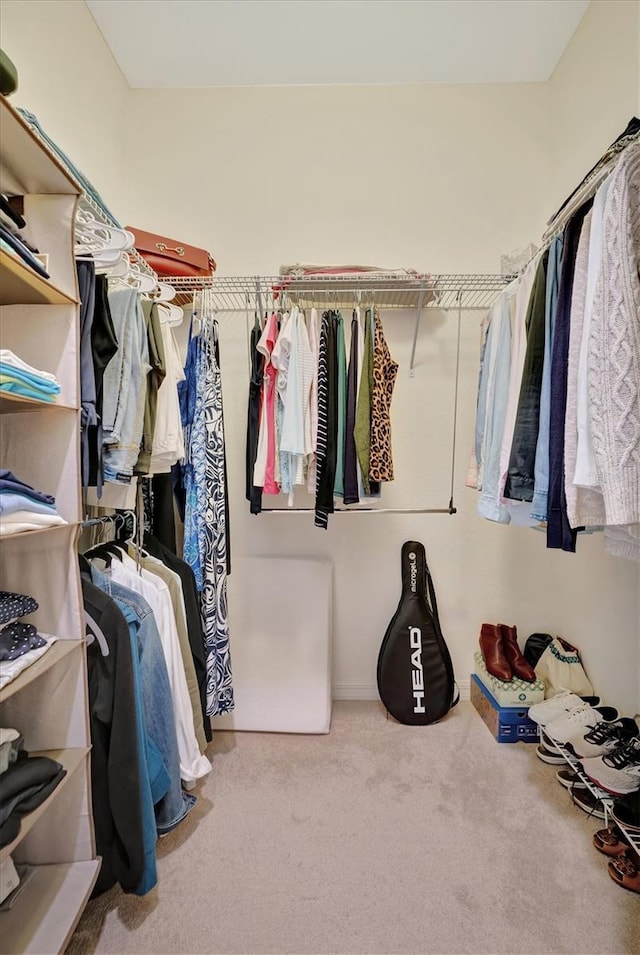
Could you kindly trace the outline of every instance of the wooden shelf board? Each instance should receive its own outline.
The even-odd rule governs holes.
[[[35,868],[28,883],[12,909],[0,913],[0,951],[16,955],[27,953],[57,955],[65,950],[87,902],[100,870],[101,859],[71,863],[41,866]]]
[[[2,160],[0,164],[0,183],[3,192],[26,194],[47,194],[54,195],[65,194],[76,195],[80,193],[80,187],[66,170],[62,164],[48,149],[8,100],[4,96],[0,100],[0,139],[2,143]]]
[[[75,521],[71,521],[64,524],[60,524],[37,528],[32,530],[20,532],[16,534],[0,536],[0,550],[10,541],[33,536],[37,534],[51,533],[74,527],[78,527],[81,522]]]
[[[84,646],[84,641],[75,639],[57,639],[45,653],[32,664],[21,672],[17,677],[0,690],[0,704],[5,702],[14,695],[22,690],[45,673],[69,654]]]
[[[5,250],[0,248],[0,305],[36,305],[49,304],[53,305],[70,304],[77,304],[74,298],[59,289],[50,281],[45,279],[18,258]]]
[[[30,753],[34,756],[45,756],[62,764],[67,771],[65,776],[44,802],[30,813],[22,817],[20,831],[14,840],[0,849],[0,863],[13,852],[47,810],[72,777],[74,773],[85,761],[90,749],[86,748],[69,748]]]
[[[49,410],[77,411],[78,409],[73,406],[56,401],[52,402],[46,402],[41,400],[18,395],[8,392],[4,392],[0,387],[0,414],[19,413]]]

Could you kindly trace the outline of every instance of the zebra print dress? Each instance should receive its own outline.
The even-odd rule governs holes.
[[[229,640],[227,596],[228,547],[222,388],[220,369],[216,356],[215,323],[204,320],[201,334],[191,340],[186,370],[187,387],[195,393],[192,422],[185,430],[188,435],[187,456],[184,469],[186,493],[184,559],[192,566],[200,590],[207,674],[207,715],[214,716],[229,712],[234,706]]]

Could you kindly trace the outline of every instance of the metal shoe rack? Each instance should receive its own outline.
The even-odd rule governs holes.
[[[610,815],[614,800],[612,795],[599,787],[581,770],[577,757],[563,744],[549,737],[553,742],[556,749],[563,757],[571,768],[596,799],[600,801],[604,809],[606,826],[610,825]],[[640,833],[632,831],[615,821],[615,824],[622,832],[629,845],[640,855]]]

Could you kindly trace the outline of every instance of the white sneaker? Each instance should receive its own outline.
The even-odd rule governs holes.
[[[567,748],[580,758],[593,758],[606,755],[625,746],[631,739],[640,736],[640,729],[634,719],[623,717],[618,720],[611,722],[599,722],[594,728],[582,727],[566,741]]]
[[[600,697],[590,697],[585,700],[570,691],[563,691],[550,698],[529,707],[528,716],[531,720],[543,726],[573,710],[582,708],[586,705],[597,706],[600,702]]]
[[[640,789],[640,738],[632,740],[623,748],[602,756],[582,760],[581,764],[584,772],[590,779],[603,789],[615,795],[623,795],[635,792]]]
[[[583,727],[594,727],[601,722],[613,722],[619,718],[619,712],[613,707],[600,707],[596,708],[583,704],[582,708],[577,708],[559,717],[552,722],[545,724],[545,733],[551,740],[563,744],[576,735],[578,730]]]

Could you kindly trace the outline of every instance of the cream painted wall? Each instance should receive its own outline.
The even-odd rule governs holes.
[[[105,199],[126,222],[209,246],[224,273],[272,272],[284,261],[353,261],[445,271],[497,271],[500,254],[540,236],[545,218],[636,108],[626,103],[627,85],[639,75],[620,4],[613,3],[617,18],[606,43],[617,43],[622,65],[595,55],[584,65],[580,29],[551,84],[507,86],[128,91],[82,2],[44,3],[34,18],[34,3],[3,3],[3,44],[21,68],[21,97],[104,192]],[[234,552],[239,556],[329,556],[335,565],[334,686],[340,696],[375,695],[375,665],[379,643],[399,596],[399,545],[410,536],[425,542],[438,589],[443,624],[460,680],[468,678],[482,620],[514,622],[523,637],[536,630],[559,632],[583,647],[586,664],[600,692],[629,709],[637,709],[637,567],[603,556],[601,539],[584,540],[575,556],[546,551],[542,534],[492,525],[475,517],[475,493],[463,487],[474,422],[479,315],[463,315],[455,516],[336,515],[326,533],[314,529],[309,516],[249,516],[242,496],[247,368],[245,324],[240,316],[220,316]],[[455,319],[433,311],[424,322],[416,377],[407,378],[412,316],[400,313],[384,315],[391,350],[401,364],[393,411],[397,481],[385,493],[386,504],[442,506],[448,502],[455,339]],[[604,127],[596,135],[594,116],[572,108],[584,72],[595,72],[614,97],[592,100]],[[77,83],[77,59],[68,54],[79,34],[84,39],[83,83]],[[563,108],[576,122],[564,126],[568,145],[562,146],[560,131]],[[57,56],[47,51],[55,35]]]
[[[124,140],[129,99],[129,88],[83,0],[0,0],[0,31],[2,47],[14,62],[19,73],[19,88],[10,101],[35,113],[44,128],[94,184],[115,215],[122,208],[126,188]]]
[[[147,188],[131,198],[135,223],[209,246],[225,273],[273,273],[285,261],[355,261],[453,271],[498,271],[500,254],[538,236],[551,209],[550,92],[546,85],[519,86],[224,90],[172,92],[134,91],[129,171],[133,181],[145,181]],[[314,528],[310,516],[249,516],[243,494],[247,367],[246,329],[240,315],[220,317],[233,534],[233,545],[239,556],[329,556],[335,567],[334,688],[339,696],[375,695],[375,667],[380,641],[399,596],[399,545],[411,536],[425,542],[438,588],[444,628],[460,680],[468,678],[482,620],[515,622],[522,636],[537,630],[563,633],[584,649],[586,662],[601,692],[632,707],[636,694],[634,638],[637,568],[603,556],[601,539],[582,541],[577,556],[547,552],[542,534],[491,525],[475,517],[476,496],[464,484],[473,428],[478,359],[478,315],[463,317],[462,374],[456,476],[457,516],[335,515],[326,534]],[[384,492],[385,504],[443,506],[448,502],[456,317],[433,312],[424,323],[416,378],[407,378],[412,316],[388,313],[384,320],[392,351],[402,365],[392,408],[397,481]],[[164,116],[179,116],[183,135],[150,155],[134,143],[151,141]],[[618,637],[606,645],[601,635],[613,627]]]
[[[145,188],[132,197],[132,214],[143,228],[183,232],[212,249],[221,273],[242,274],[276,270],[285,261],[362,261],[391,266],[427,267],[433,270],[493,271],[499,268],[499,253],[526,241],[539,230],[548,205],[545,194],[549,171],[546,95],[544,86],[523,84],[511,86],[324,87],[164,91],[132,90],[128,166],[132,181],[145,181]],[[179,122],[179,137],[157,136],[172,116]]]
[[[640,92],[638,88],[640,72],[640,42],[639,35],[640,5],[634,0],[591,0],[591,3],[549,82],[553,181],[551,207],[553,211],[625,126],[632,115],[640,115]]]

